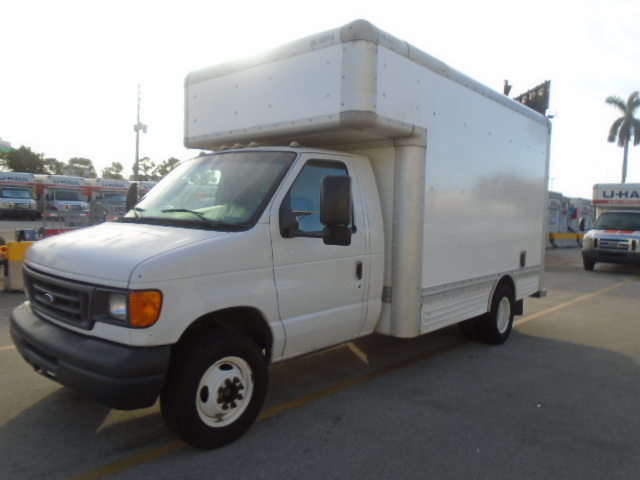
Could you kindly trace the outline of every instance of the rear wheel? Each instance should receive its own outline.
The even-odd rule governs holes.
[[[583,259],[583,265],[585,270],[589,271],[593,271],[595,266],[595,264],[596,262]]]
[[[166,424],[176,436],[194,447],[205,449],[218,448],[234,441],[244,434],[256,420],[265,399],[268,381],[268,372],[266,360],[262,352],[256,344],[240,334],[223,330],[215,330],[190,340],[179,346],[173,358],[161,396],[161,411]]]
[[[498,285],[494,293],[491,303],[491,308],[488,313],[477,319],[477,324],[482,338],[489,343],[497,345],[504,343],[508,338],[512,329],[514,317],[514,305],[515,301],[512,289],[506,285]]]

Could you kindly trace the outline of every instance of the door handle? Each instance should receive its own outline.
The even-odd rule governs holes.
[[[359,280],[363,279],[362,278],[363,269],[363,265],[361,261],[357,261],[356,264],[356,278]]]

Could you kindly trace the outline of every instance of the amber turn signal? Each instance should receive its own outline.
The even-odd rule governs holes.
[[[154,325],[157,321],[160,315],[162,304],[162,294],[158,291],[133,291],[129,293],[129,322],[131,327],[136,328],[146,328]]]

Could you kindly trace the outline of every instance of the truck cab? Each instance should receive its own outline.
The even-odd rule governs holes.
[[[89,200],[92,217],[92,223],[96,224],[106,221],[112,221],[123,216],[126,213],[125,209],[126,195],[129,184],[128,180],[120,179],[110,179],[97,178],[93,179],[87,179],[86,182],[89,187]]]
[[[583,249],[582,254],[584,268],[589,271],[594,270],[596,263],[628,264],[640,265],[640,184],[596,184],[593,188],[593,206],[596,210],[597,219],[583,238]]]
[[[56,189],[46,194],[46,209],[56,211],[85,211],[89,210],[89,205],[80,190],[62,189]]]
[[[584,268],[589,271],[594,270],[595,264],[600,263],[627,264],[640,265],[640,211],[618,210],[610,210],[602,213],[584,237],[582,254]]]
[[[39,214],[36,201],[34,201],[33,190],[35,179],[34,175],[27,173],[5,172],[0,172],[0,219],[8,217],[26,217],[31,220],[35,220]]]
[[[34,201],[31,189],[18,186],[9,186],[0,188],[0,219],[12,216],[12,217],[23,216],[27,217],[31,220],[35,220],[38,214],[35,199]]]

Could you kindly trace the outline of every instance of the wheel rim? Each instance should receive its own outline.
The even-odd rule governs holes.
[[[232,423],[238,419],[246,409],[251,399],[253,391],[253,380],[251,368],[246,361],[238,357],[224,357],[208,368],[200,380],[196,396],[197,411],[202,421],[211,427],[223,427]]]
[[[500,301],[497,312],[496,317],[496,324],[498,330],[500,334],[504,334],[508,329],[511,313],[511,307],[509,299],[507,297],[503,297]]]

